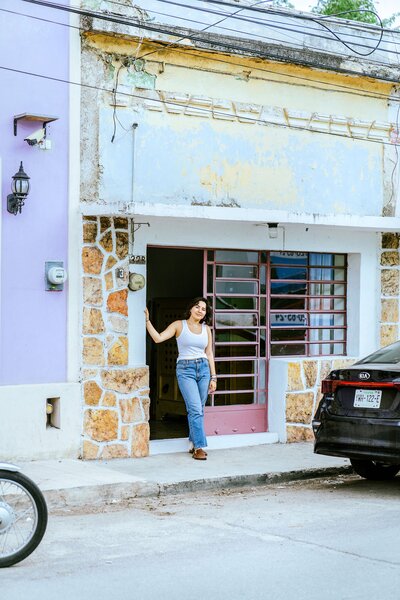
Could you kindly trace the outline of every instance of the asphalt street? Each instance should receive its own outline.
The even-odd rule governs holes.
[[[356,477],[344,475],[336,478],[297,483],[139,499],[131,507],[99,513],[51,515],[48,531],[41,545],[31,557],[13,568],[0,570],[0,595],[6,600],[66,600],[72,598],[88,600],[178,599],[203,600],[254,600],[259,598],[307,600],[391,600],[400,596],[400,521],[398,517],[399,477],[390,482],[368,482]]]

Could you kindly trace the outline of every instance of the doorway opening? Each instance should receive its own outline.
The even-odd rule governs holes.
[[[180,249],[161,247],[147,247],[147,304],[152,322],[157,330],[161,332],[169,323],[183,318],[186,306],[192,298],[203,295],[203,249]],[[188,438],[188,429],[185,406],[176,381],[175,368],[178,353],[175,337],[162,344],[155,344],[147,336],[146,361],[150,368],[150,439]]]

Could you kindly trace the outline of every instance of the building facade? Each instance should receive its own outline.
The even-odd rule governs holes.
[[[20,54],[8,59],[14,71],[2,71],[5,84],[16,92],[2,99],[2,286],[1,290],[2,358],[1,410],[5,417],[0,444],[4,458],[80,456],[86,459],[145,456],[149,453],[186,449],[185,410],[173,375],[176,357],[175,340],[156,347],[146,337],[144,310],[147,305],[158,330],[181,316],[189,298],[207,295],[214,309],[213,336],[219,386],[206,408],[206,425],[210,447],[312,439],[311,419],[319,398],[320,380],[332,370],[398,338],[399,282],[398,156],[399,72],[393,51],[398,34],[383,34],[372,26],[362,31],[350,23],[328,20],[335,39],[298,13],[272,10],[256,14],[244,3],[231,11],[193,0],[189,8],[151,0],[133,7],[129,1],[90,0],[71,4],[77,9],[72,15],[55,9],[48,15],[23,3],[25,16],[6,14],[22,24]],[[9,183],[21,160],[31,179],[31,190],[21,214],[10,215],[5,204]],[[46,291],[45,266],[51,259],[65,263],[69,278],[62,291]],[[23,139],[43,123],[33,122],[25,115],[59,117],[46,126],[47,151],[27,144]],[[23,50],[33,26],[48,37],[35,35],[35,53]],[[351,39],[355,49],[369,56],[359,57],[339,41]],[[14,117],[21,114],[17,134],[12,133]],[[4,25],[4,50],[11,44]]]
[[[82,151],[81,196],[82,226],[84,452],[86,458],[147,455],[149,437],[153,448],[183,448],[175,439],[160,444],[157,439],[185,437],[181,419],[185,411],[174,380],[175,342],[154,348],[147,342],[143,312],[146,303],[158,329],[180,316],[189,297],[207,295],[214,308],[213,332],[219,389],[206,409],[206,424],[211,446],[312,439],[311,419],[319,398],[319,381],[333,369],[398,338],[397,137],[398,95],[395,83],[398,71],[387,52],[394,40],[387,34],[371,60],[356,58],[341,43],[314,37],[302,26],[289,41],[284,31],[298,23],[298,14],[264,13],[276,29],[274,38],[248,21],[228,20],[217,30],[194,25],[196,19],[210,25],[217,20],[192,2],[192,10],[162,16],[157,0],[140,8],[100,6],[109,10],[107,19],[85,17],[86,30],[82,35],[82,81],[91,86],[82,92]],[[380,35],[375,28],[362,35],[350,25],[331,21],[337,36],[365,36],[372,47]]]
[[[7,0],[1,5],[0,34],[1,69],[0,76],[2,93],[0,101],[0,146],[2,205],[0,229],[1,245],[0,329],[0,456],[4,459],[22,459],[67,456],[77,456],[80,451],[81,411],[77,361],[70,360],[72,342],[77,343],[78,318],[71,309],[72,298],[69,294],[69,283],[75,284],[73,276],[62,285],[52,285],[46,275],[50,263],[63,267],[69,275],[70,251],[69,245],[70,199],[74,184],[72,164],[70,113],[76,101],[67,83],[70,78],[70,19],[68,14],[61,14],[20,1]],[[12,178],[21,165],[29,178],[30,190],[20,213],[9,213],[6,200],[11,193]]]

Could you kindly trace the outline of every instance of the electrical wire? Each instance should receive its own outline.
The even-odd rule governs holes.
[[[351,95],[360,96],[364,98],[379,99],[388,100],[389,96],[378,92],[374,92],[356,91],[353,86],[348,86],[316,79],[312,79],[305,77],[280,71],[263,68],[258,66],[254,67],[252,66],[251,70],[276,75],[281,75],[289,79],[311,83],[319,83],[329,88],[335,88],[332,90],[338,93],[342,92]],[[62,23],[27,14],[0,8],[0,11],[42,21],[53,24],[78,30],[82,32],[87,32],[87,29],[66,23]],[[243,63],[238,63],[231,60],[224,60],[221,58],[207,56],[207,61],[243,67]],[[181,50],[177,48],[170,48],[170,52],[187,56],[192,56],[198,59],[198,54],[186,50]],[[164,46],[155,42],[151,42],[147,40],[146,43],[148,45],[157,46],[160,51]],[[261,78],[263,81],[276,82],[275,79]],[[172,66],[184,67],[186,66],[178,63],[171,63]],[[327,91],[324,88],[313,86],[315,88],[322,91]],[[400,99],[393,98],[391,102],[400,102]],[[296,84],[300,86],[305,84]]]
[[[116,80],[113,91],[114,100],[113,115],[113,133],[111,139],[111,143],[113,143],[114,142],[117,128],[116,113],[116,104],[117,94],[118,84],[120,72],[122,68],[124,65],[122,64],[118,67],[116,75]]]
[[[78,29],[83,32],[87,32],[87,29],[71,25],[66,23],[62,23],[55,21],[38,17],[24,13],[9,10],[0,8],[0,11],[38,20],[42,20],[46,22],[63,26],[69,27],[74,29]],[[281,38],[280,40],[265,36],[257,35],[258,38],[266,39],[269,41],[275,41],[282,44]],[[182,17],[174,17],[178,19],[196,23],[197,24],[204,25],[205,23],[190,19],[186,19]],[[304,51],[304,45],[291,41],[291,46],[296,46]],[[380,66],[386,66],[385,64],[377,61],[368,61],[368,63]],[[159,14],[163,16],[171,17],[174,16],[164,13],[159,13],[155,11],[146,11],[155,14]],[[341,56],[348,59],[348,54],[345,54],[335,51],[335,56]],[[307,49],[314,49],[320,52],[320,48],[315,47],[308,44]],[[118,5],[126,7],[127,6],[120,3],[112,0],[106,0]],[[232,32],[232,31],[236,32],[238,30],[233,30],[229,28],[222,27],[219,29],[223,29]],[[164,46],[159,46],[160,51]],[[147,41],[147,45],[151,44],[151,42]],[[151,45],[157,45],[154,41]],[[257,36],[254,33],[253,37]],[[249,33],[248,35],[253,35]],[[398,52],[399,56],[400,52]]]
[[[395,146],[396,160],[395,160],[391,176],[391,194],[389,203],[391,206],[395,193],[395,184],[394,179],[395,175],[399,162],[399,153],[398,144],[395,144]],[[398,140],[399,138],[399,125],[400,107],[400,103],[397,109],[396,122],[396,136]]]
[[[52,8],[58,10],[62,10],[89,17],[134,27],[138,28],[138,24],[128,18],[122,18],[122,15],[108,14],[103,12],[99,12],[76,8],[42,0],[21,0],[25,2]],[[155,26],[147,23],[141,27],[154,32],[173,35],[180,35],[175,31],[168,30],[165,26]],[[238,51],[246,51],[255,55],[254,49],[247,49],[242,46],[238,46],[234,44],[225,42],[217,44],[214,41],[214,44]],[[185,34],[184,39],[192,39],[190,40],[206,43],[210,43],[209,39],[203,39],[196,34],[191,35]],[[331,38],[317,34],[308,34],[313,37],[318,37],[332,41]],[[304,31],[286,28],[293,32],[297,33],[304,34]],[[399,54],[395,51],[385,49],[381,52]],[[364,44],[356,44],[359,46],[367,48],[371,51],[371,47]],[[157,0],[173,4],[178,4],[169,0]],[[178,3],[179,6],[183,7],[192,8],[191,6]],[[280,28],[271,24],[269,24],[270,27]],[[259,53],[259,55],[264,57],[264,53]],[[306,66],[311,66],[307,63],[302,63]]]
[[[137,24],[127,21],[118,17],[107,15],[101,12],[100,17],[97,12],[83,10],[63,5],[46,2],[43,0],[21,0],[29,3],[37,4],[82,15],[122,24],[135,27],[137,28]],[[225,42],[219,44],[220,47],[227,48],[231,50],[238,51],[242,54],[246,50],[250,55],[262,58],[267,58],[264,52],[258,52],[253,49],[247,49],[242,46],[232,45]],[[285,58],[280,56],[278,57],[268,57],[279,61],[298,64],[309,67],[316,66],[310,61],[298,60],[300,59]],[[345,73],[354,76],[358,75],[365,76],[365,72],[358,72],[343,68],[337,67],[336,72]],[[164,28],[157,27],[146,24],[145,28],[165,34],[169,31]],[[382,74],[378,77],[382,80],[393,81],[393,79]],[[208,39],[204,40],[199,39],[208,45],[210,43]],[[177,35],[175,31],[169,32],[173,35]]]
[[[259,13],[275,14],[299,20],[312,20],[317,21],[320,19],[324,19],[328,18],[334,20],[335,15],[320,15],[299,11],[293,11],[290,9],[286,9],[275,6],[272,5],[268,10],[262,9],[256,7],[252,9],[248,6],[248,10]],[[364,31],[369,30],[373,31],[380,27],[377,25],[364,22],[355,21],[351,21],[351,27],[356,29],[357,28]],[[212,5],[214,4],[229,7],[237,7],[237,3],[230,2],[226,0],[194,0],[203,4],[208,4]],[[393,29],[383,27],[384,31],[387,32],[393,33]],[[156,0],[159,2],[169,3],[170,0]],[[338,24],[344,24],[337,20]],[[351,11],[344,11],[347,13]],[[359,12],[357,9],[355,12]]]
[[[343,12],[337,13],[331,16],[337,17],[344,14],[355,13],[370,13],[376,16],[380,23],[380,36],[378,41],[375,47],[367,53],[360,53],[350,46],[344,41],[321,20],[320,24],[325,28],[339,41],[346,47],[360,56],[366,57],[370,55],[378,49],[382,41],[384,32],[383,31],[383,23],[379,16],[375,11],[369,10],[360,9],[353,11],[354,10]],[[316,20],[312,19],[314,22],[320,22]],[[396,54],[398,52],[390,51]]]
[[[282,21],[273,21],[266,19],[255,19],[250,17],[238,16],[233,15],[232,13],[231,18],[237,20],[248,22],[254,24],[263,25],[267,26],[272,23],[282,24]],[[146,8],[146,13],[160,15],[198,24],[206,24],[203,22],[197,21],[197,20],[161,12]],[[225,14],[214,10],[191,7],[191,10],[197,10],[201,12],[218,15]],[[109,4],[127,8],[127,5],[117,1],[118,0],[104,0]],[[359,36],[351,33],[342,32],[342,36],[356,39],[360,39]],[[167,1],[169,0],[157,0],[157,1],[182,7],[182,3]],[[320,27],[312,27],[311,25],[307,25],[302,29],[313,31],[320,31]],[[376,38],[363,36],[362,40],[370,40],[376,42]],[[395,44],[395,42],[390,40],[386,40],[386,43]],[[226,29],[232,31],[231,29],[223,28],[219,29]],[[326,37],[325,37],[322,39],[331,39]],[[270,0],[265,0],[265,2],[272,1]],[[291,15],[286,15],[287,17],[291,17]],[[250,7],[246,7],[247,10]]]
[[[337,133],[311,129],[299,126],[286,124],[248,116],[241,116],[242,120],[252,123],[259,123],[263,125],[270,125],[280,128],[297,130],[312,133],[343,138],[354,141],[361,141],[365,142],[391,146],[399,146],[400,143],[395,143],[355,136],[348,137]],[[57,83],[61,83],[104,92],[114,94],[114,89],[111,89],[80,82],[76,82],[64,79],[13,68],[0,65],[0,70],[47,80]],[[178,102],[136,94],[121,91],[119,94],[130,98],[134,98],[138,100],[147,100],[161,104],[182,108],[182,104]],[[232,117],[232,113],[212,109],[200,108],[199,115],[207,114],[213,116]]]
[[[292,27],[288,27],[288,24],[280,21],[256,20],[248,17],[238,16],[234,12],[229,18],[236,19],[254,24],[261,25],[271,28],[296,33],[301,33],[329,41],[335,41],[330,37],[325,36],[320,33],[309,33]],[[362,40],[373,40],[375,44],[373,48],[366,44],[362,44],[358,42],[352,42],[353,46],[357,46],[370,50],[366,53],[356,51],[346,42],[332,30],[324,24],[320,24],[326,29],[341,43],[347,47],[348,49],[361,56],[368,56],[377,50],[381,43],[383,35],[383,32],[380,33],[380,38],[376,44],[376,42],[376,38],[369,38],[363,37]],[[219,15],[224,14],[217,11],[196,7],[171,0],[156,0],[159,2],[178,7],[192,10],[196,10],[201,12]],[[184,20],[190,22],[201,23],[192,19],[184,18],[157,12],[151,10],[147,10],[148,13],[155,14],[159,14]],[[360,38],[354,35],[343,32],[341,35],[359,40]],[[305,30],[317,31],[321,32],[320,27],[318,28],[307,26],[306,25]],[[111,0],[107,0],[109,3],[125,7],[122,3]],[[264,36],[247,32],[242,32],[248,35],[252,35],[258,38]],[[396,51],[385,49],[384,52],[398,54],[398,52]],[[186,35],[181,39],[195,39],[194,37]],[[229,28],[219,28],[237,33],[237,30],[228,29]],[[256,5],[252,5],[242,8],[241,10],[248,9]],[[318,19],[309,18],[318,24]],[[320,51],[320,48],[314,48]],[[229,17],[225,16],[224,20]],[[214,27],[217,23],[211,26]],[[182,40],[177,40],[176,43]]]
[[[226,20],[226,19],[234,17],[244,10],[244,8],[240,8],[235,12],[231,14],[228,14],[218,21],[212,24],[206,26],[204,29],[200,30],[200,34],[208,30],[208,29],[216,27]],[[176,44],[185,39],[187,37],[183,35],[183,37],[168,44],[165,48],[166,50],[171,44]],[[152,55],[158,51],[152,51],[145,54],[140,57],[141,59],[145,59],[146,57]],[[255,6],[264,3],[264,0],[260,0],[250,6]]]
[[[312,37],[333,42],[332,38],[320,33],[312,34],[275,22],[268,21],[258,22],[247,18],[232,16],[224,18],[239,18],[240,20],[255,24],[261,25],[270,29],[293,33],[296,34],[301,33]],[[368,49],[368,52],[360,52],[356,50],[327,27],[326,27],[338,41],[344,45],[353,52],[361,56],[369,56],[377,50],[382,40],[383,34],[373,48],[367,44],[356,42],[350,42],[355,46]],[[284,40],[273,38],[257,33],[253,33],[246,31],[239,31],[248,36],[254,37],[258,40],[265,39],[269,42],[274,41],[282,44]],[[189,39],[195,41],[199,40],[197,32],[195,35],[186,35],[176,41],[169,43],[167,47],[184,39]],[[215,24],[208,26],[237,34],[239,30],[225,27],[218,27],[216,22]],[[290,43],[295,46],[297,46],[304,50],[304,45],[296,43],[293,37],[286,34],[286,37],[292,40]],[[397,50],[386,49],[385,52],[389,54],[399,54]],[[188,22],[192,22],[201,24],[201,22],[185,18],[179,18]],[[321,49],[307,44],[307,48],[321,51]],[[348,54],[342,54],[336,51],[335,54],[348,58]],[[155,11],[147,11],[153,14],[164,14],[162,13],[155,13]],[[199,32],[205,31],[205,29]],[[167,16],[173,15],[164,15]]]

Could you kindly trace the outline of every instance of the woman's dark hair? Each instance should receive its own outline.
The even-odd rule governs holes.
[[[203,297],[197,297],[191,300],[186,309],[185,315],[184,316],[185,320],[189,319],[191,315],[190,310],[201,301],[205,303],[206,307],[206,313],[204,317],[199,323],[204,323],[211,326],[212,320],[212,310],[210,305],[207,299]]]

